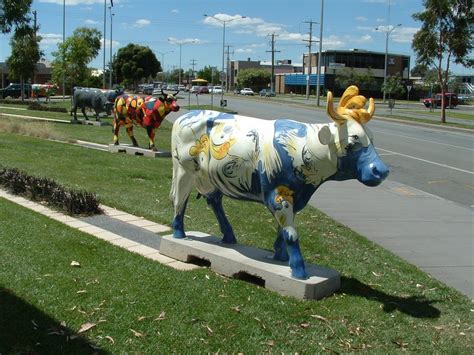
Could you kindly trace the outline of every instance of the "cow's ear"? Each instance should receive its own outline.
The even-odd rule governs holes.
[[[324,126],[319,130],[318,134],[318,138],[321,144],[326,145],[328,145],[332,140],[332,134],[328,126]]]

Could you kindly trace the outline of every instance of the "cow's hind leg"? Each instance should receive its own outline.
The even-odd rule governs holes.
[[[289,264],[291,271],[293,277],[299,279],[307,279],[308,277],[305,268],[304,262],[299,245],[299,237],[294,225],[294,217],[293,206],[291,198],[286,194],[280,193],[276,189],[266,196],[266,204],[267,206],[273,214],[279,225],[279,230],[275,245],[275,259],[280,260],[289,260]],[[286,243],[287,251],[283,243],[283,241]]]
[[[128,135],[131,140],[134,147],[139,147],[138,143],[135,137],[134,136],[133,129],[133,125],[134,124],[130,123],[126,125],[126,130]]]
[[[173,172],[172,187],[170,193],[170,199],[172,200],[174,208],[174,217],[172,222],[173,234],[173,238],[184,238],[186,237],[184,229],[184,216],[187,203],[190,194],[194,185],[194,176],[186,171],[175,159],[173,162]]]
[[[236,239],[232,228],[225,214],[222,204],[222,193],[218,192],[215,192],[210,195],[206,196],[206,200],[211,207],[218,221],[223,236],[222,243],[234,244],[236,243]]]

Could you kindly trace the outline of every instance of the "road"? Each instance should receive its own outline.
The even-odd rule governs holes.
[[[389,179],[416,188],[420,190],[449,200],[468,208],[474,208],[474,142],[472,133],[405,124],[394,121],[378,120],[376,118],[371,120],[368,126],[375,136],[375,144],[384,161],[391,167],[391,173]],[[286,103],[265,102],[265,100],[255,100],[233,95],[226,96],[229,109],[236,110],[239,114],[267,119],[286,118],[308,123],[327,123],[328,119],[325,110]],[[200,95],[199,104],[210,104],[210,95]],[[191,94],[191,105],[196,103],[196,96]],[[214,97],[214,103],[218,103],[221,97]],[[180,103],[184,106],[187,102],[187,98]]]

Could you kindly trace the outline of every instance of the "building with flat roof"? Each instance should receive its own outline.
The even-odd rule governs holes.
[[[339,95],[343,92],[345,88],[339,86],[336,79],[338,75],[347,74],[348,70],[353,70],[357,74],[365,74],[370,73],[375,81],[370,87],[362,88],[367,96],[377,97],[382,95],[380,88],[384,80],[385,66],[385,53],[369,51],[358,49],[350,50],[326,50],[322,52],[321,59],[320,84],[322,92],[329,90]],[[291,92],[301,94],[306,92],[306,81],[310,80],[310,90],[315,93],[317,79],[318,53],[303,54],[303,67],[300,74],[290,74],[278,75],[276,79],[276,93],[287,93]],[[387,60],[387,76],[399,75],[405,81],[409,80],[410,60],[410,56],[398,54],[388,53]]]
[[[36,65],[34,76],[32,83],[41,84],[47,83],[51,80],[52,74],[52,67],[50,63],[46,61],[39,61]],[[6,87],[12,81],[9,77],[9,68],[5,62],[0,62],[0,84],[2,88]]]

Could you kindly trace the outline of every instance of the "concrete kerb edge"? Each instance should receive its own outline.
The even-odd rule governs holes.
[[[178,270],[184,271],[193,270],[201,267],[193,264],[188,264],[178,260],[170,258],[161,254],[159,250],[147,246],[136,242],[109,231],[80,220],[77,218],[66,215],[51,209],[41,204],[19,196],[9,193],[0,187],[0,197],[33,211],[64,224],[70,227],[108,242],[134,253],[141,255],[146,258],[171,267]],[[100,206],[109,217],[116,218],[112,215],[107,214],[107,212],[115,211],[121,215],[127,215],[128,213],[120,211],[104,205]],[[150,224],[164,231],[170,231],[169,227],[150,221]],[[136,220],[146,220],[141,217],[136,217]]]

